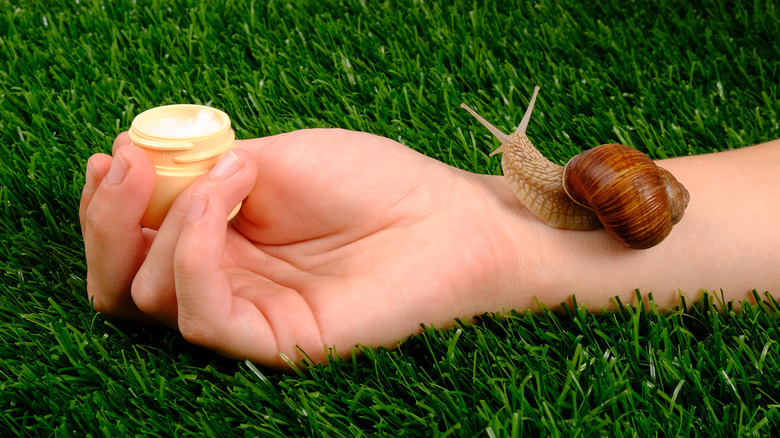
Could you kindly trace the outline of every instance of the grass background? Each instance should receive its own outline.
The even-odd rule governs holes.
[[[186,343],[173,331],[108,320],[92,312],[85,298],[86,269],[76,211],[87,157],[97,151],[109,152],[112,139],[143,109],[170,103],[210,104],[230,113],[239,139],[314,127],[345,127],[387,136],[449,164],[475,172],[499,173],[499,159],[486,157],[495,145],[487,132],[456,106],[465,101],[506,132],[518,123],[534,85],[543,86],[528,133],[550,158],[562,162],[585,147],[610,142],[630,144],[658,158],[736,148],[780,137],[780,11],[773,1],[444,1],[186,1],[126,0],[0,1],[0,243],[0,430],[8,435],[105,436],[135,435],[510,436],[560,435],[767,436],[780,434],[780,337],[777,301],[757,290],[759,302],[734,313],[729,305],[706,300],[691,308],[667,313],[628,307],[597,316],[576,307],[561,315],[516,313],[501,321],[487,314],[478,325],[462,324],[448,332],[428,328],[393,351],[364,349],[364,357],[309,366],[287,376],[226,359]]]

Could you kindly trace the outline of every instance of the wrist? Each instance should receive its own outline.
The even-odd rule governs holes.
[[[578,304],[594,310],[611,307],[610,298],[617,297],[623,302],[633,303],[636,299],[636,288],[644,294],[654,291],[653,287],[659,274],[657,270],[674,246],[674,231],[668,243],[664,242],[651,250],[636,250],[627,248],[615,240],[602,228],[589,231],[575,231],[550,227],[535,216],[520,203],[509,186],[500,176],[489,176],[483,182],[491,191],[493,209],[487,213],[498,226],[502,248],[496,251],[495,274],[497,281],[495,310],[524,309],[538,310],[540,305],[555,310],[563,303],[572,303],[572,296],[576,297]],[[668,288],[656,302],[667,307],[676,304],[677,294],[670,300],[677,288]]]
[[[484,191],[483,196],[486,207],[478,210],[485,229],[491,231],[493,246],[491,252],[493,259],[490,264],[488,276],[491,287],[486,293],[480,296],[478,314],[486,311],[539,310],[538,303],[550,307],[555,307],[568,298],[565,294],[564,278],[559,270],[562,251],[565,247],[564,242],[558,235],[568,231],[551,228],[537,218],[522,205],[502,176],[482,175],[474,175]]]

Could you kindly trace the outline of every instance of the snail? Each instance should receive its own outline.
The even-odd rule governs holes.
[[[667,170],[657,166],[647,155],[631,147],[617,144],[604,144],[585,151],[571,159],[564,167],[549,161],[531,143],[526,135],[526,130],[539,89],[537,85],[522,120],[516,131],[510,135],[504,134],[465,104],[461,105],[503,143],[491,155],[502,153],[502,167],[505,178],[521,202],[540,219],[552,227],[575,230],[590,230],[603,226],[609,234],[629,248],[644,249],[657,245],[670,233],[672,226],[681,220],[689,200],[689,192]]]

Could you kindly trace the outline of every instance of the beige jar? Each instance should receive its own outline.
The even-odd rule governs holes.
[[[154,229],[158,229],[175,199],[182,191],[199,177],[208,172],[235,143],[235,135],[228,115],[222,111],[205,106],[184,104],[163,106],[150,109],[136,116],[128,133],[132,143],[143,149],[154,162],[156,169],[156,179],[152,197],[141,221],[141,225]],[[236,215],[240,204],[230,216]]]

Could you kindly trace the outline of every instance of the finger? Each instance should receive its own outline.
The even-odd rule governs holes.
[[[223,226],[227,226],[227,217],[234,207],[239,204],[251,189],[256,179],[256,165],[250,154],[243,149],[232,149],[212,170],[202,177],[177,197],[163,223],[132,287],[133,298],[142,310],[172,326],[176,326],[178,317],[174,277],[174,255],[179,236],[186,219],[192,193],[200,187],[209,187],[217,190],[226,205],[230,205],[230,210],[225,213],[222,219]],[[214,235],[205,235],[200,237],[203,241],[216,239]]]
[[[85,228],[86,214],[89,206],[100,183],[103,179],[111,166],[112,158],[105,154],[94,154],[88,161],[86,166],[85,181],[81,196],[79,208],[79,213],[80,225],[83,233]]]
[[[202,187],[192,195],[188,213],[176,248],[175,261],[176,290],[178,302],[178,327],[184,338],[191,342],[211,349],[227,356],[242,359],[250,359],[264,364],[280,366],[278,355],[279,350],[271,325],[251,301],[233,296],[230,279],[224,265],[226,235],[225,214],[230,204],[213,187]],[[213,236],[207,240],[202,236]]]
[[[115,139],[112,145],[112,155],[115,156],[119,148],[132,144],[132,141],[130,140],[129,133],[126,131],[119,134]]]
[[[82,230],[84,229],[87,209],[100,183],[110,169],[112,161],[111,156],[100,153],[94,155],[88,160],[86,168],[85,184],[82,193],[79,211],[80,222]],[[127,132],[121,132],[115,139],[112,146],[112,155],[115,155],[117,151],[120,147],[130,145],[131,141]]]
[[[92,159],[90,166],[94,166],[93,170],[88,170],[89,178],[87,185],[94,184],[99,180],[97,188],[91,193],[91,187],[87,187],[86,199],[81,200],[84,207],[82,227],[88,268],[87,281],[87,291],[96,310],[110,316],[126,318],[144,318],[133,303],[129,292],[134,277],[143,260],[147,246],[147,240],[139,222],[149,200],[154,182],[154,167],[144,152],[136,147],[123,147],[112,160],[106,156]],[[110,169],[105,170],[110,160]]]

